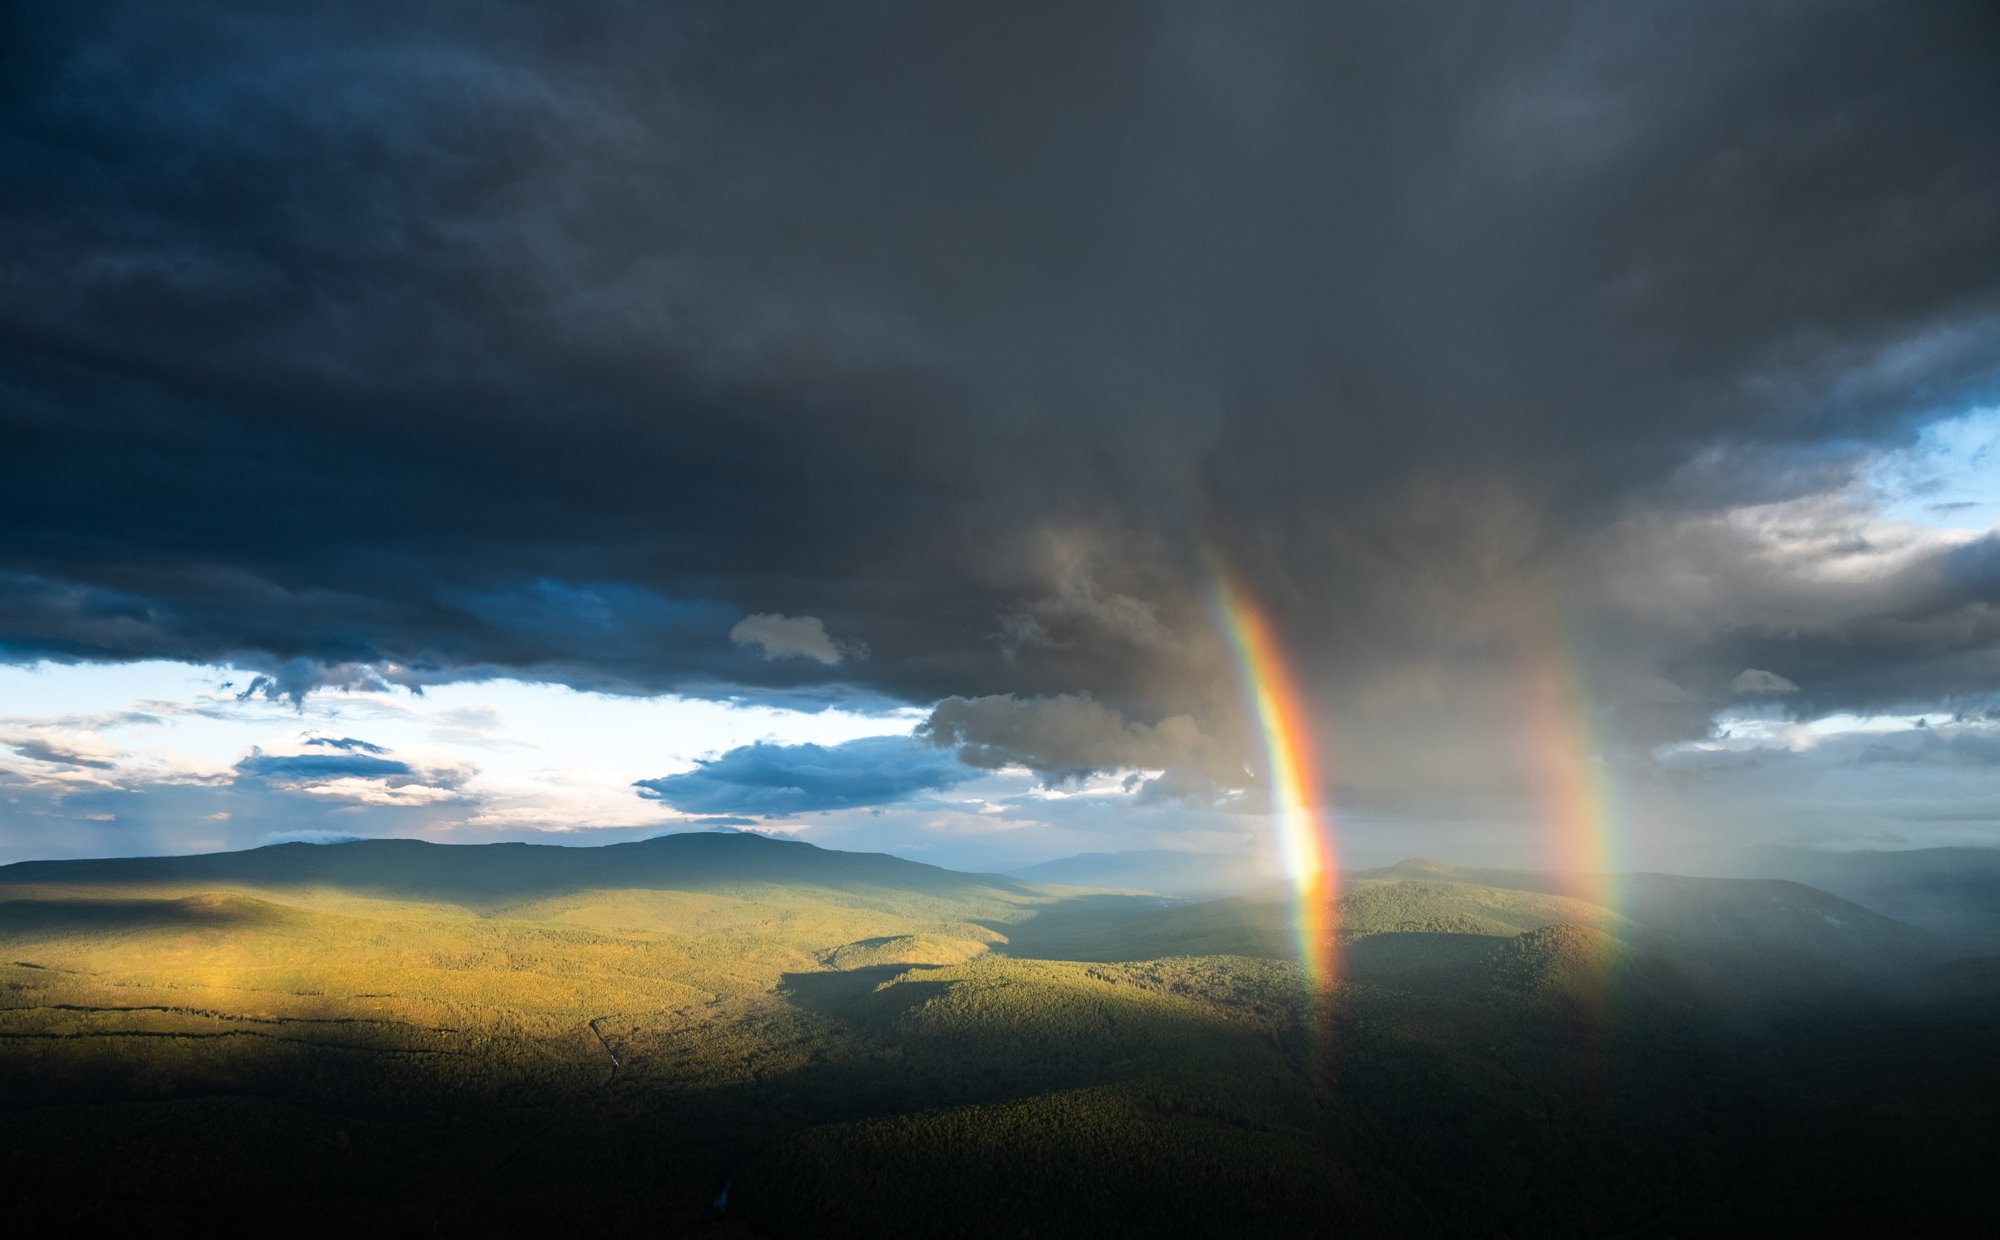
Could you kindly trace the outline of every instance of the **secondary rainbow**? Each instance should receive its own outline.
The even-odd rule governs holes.
[[[1268,621],[1260,609],[1223,574],[1216,573],[1217,606],[1237,664],[1247,706],[1258,727],[1264,753],[1264,778],[1272,798],[1281,853],[1295,893],[1299,956],[1311,982],[1319,988],[1330,986],[1336,977],[1335,926],[1338,869],[1317,762],[1311,719]]]
[[[1523,735],[1529,746],[1554,869],[1569,879],[1572,895],[1608,907],[1615,906],[1618,835],[1614,791],[1602,759],[1593,724],[1594,709],[1579,662],[1558,621],[1551,621],[1527,652],[1524,688],[1527,708]]]

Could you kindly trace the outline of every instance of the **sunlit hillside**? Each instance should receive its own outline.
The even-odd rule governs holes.
[[[1328,1227],[1486,1235],[1499,1215],[1521,1232],[1750,1227],[1832,1208],[1888,1211],[1905,1191],[1859,1178],[1842,1198],[1801,1198],[1825,1157],[1933,1179],[1965,1164],[1964,1122],[1999,1095],[1979,1037],[2000,1024],[1938,1025],[1924,995],[1987,985],[1925,935],[1808,887],[1649,878],[1619,911],[1553,893],[1555,879],[1417,863],[1353,876],[1341,905],[1340,979],[1326,996],[1305,992],[1283,892],[1196,903],[1038,885],[740,835],[694,835],[599,850],[366,843],[187,858],[22,865],[0,870],[0,1072],[12,1121],[0,1138],[17,1193],[106,1218],[256,1215],[276,1186],[326,1219],[466,1233],[532,1219],[663,1226],[680,1235],[1157,1234],[1313,1235]],[[1773,1148],[1760,1137],[1776,1113],[1825,1125],[1843,1141]],[[1829,1004],[1870,1013],[1867,1032],[1832,1034],[1816,1020]],[[116,1184],[83,1191],[89,1167],[117,1164]]]

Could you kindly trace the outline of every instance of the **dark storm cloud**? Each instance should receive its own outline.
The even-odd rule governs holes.
[[[906,800],[921,793],[944,790],[975,777],[977,773],[935,749],[909,737],[868,737],[830,746],[811,744],[788,745],[760,742],[730,750],[716,758],[699,760],[692,771],[637,782],[643,794],[689,814],[730,816],[754,815],[783,816],[884,804]]]
[[[2000,255],[1996,13],[1988,4],[1466,5],[1387,3],[1278,5],[364,5],[329,13],[207,4],[17,6],[0,36],[0,649],[15,659],[176,658],[233,663],[262,696],[514,674],[618,691],[873,691],[907,701],[1094,693],[1120,731],[1191,713],[1223,752],[1244,739],[1200,569],[1206,549],[1267,603],[1316,694],[1376,722],[1349,768],[1386,785],[1417,777],[1453,727],[1502,734],[1513,706],[1492,680],[1561,602],[1622,726],[1645,738],[1696,731],[1744,668],[1770,668],[1801,685],[1800,706],[1878,700],[1912,668],[1926,687],[1996,685],[1987,553],[1939,549],[1906,570],[1933,584],[1903,612],[1858,593],[1795,642],[1773,614],[1627,609],[1602,597],[1603,529],[1674,528],[1730,504],[1785,501],[1839,484],[1872,447],[1901,442],[1920,419],[1995,391]],[[871,659],[766,658],[729,637],[743,616],[812,618]],[[1060,773],[1098,760],[1017,745],[1005,725],[957,744]]]
[[[1862,714],[1946,711],[2000,689],[2000,539],[1991,534],[1966,542],[1912,547],[1874,544],[1858,532],[1842,555],[1830,558],[1867,569],[1828,573],[1824,558],[1794,552],[1797,563],[1789,566],[1783,553],[1740,560],[1740,568],[1717,565],[1710,586],[1728,591],[1731,622],[1687,643],[1669,665],[1681,682],[1699,691],[1704,706],[1722,705],[1721,680],[1728,668],[1767,669],[1793,687],[1770,696],[1796,717],[1809,718],[1844,710]],[[1841,523],[1827,520],[1821,534],[1841,534]],[[1740,697],[1741,675],[1728,685],[1729,696]]]
[[[985,770],[1023,765],[1053,785],[1109,768],[1174,768],[1199,766],[1210,742],[1190,715],[1171,716],[1155,724],[1134,723],[1085,694],[1023,699],[1001,694],[979,698],[949,697],[938,704],[919,730],[919,736],[935,746],[951,749],[962,763]]]

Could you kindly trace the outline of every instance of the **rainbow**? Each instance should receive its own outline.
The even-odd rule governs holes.
[[[1592,724],[1594,710],[1581,668],[1557,624],[1543,630],[1551,636],[1529,651],[1525,663],[1523,738],[1527,743],[1554,871],[1567,878],[1573,897],[1615,908],[1618,834],[1615,799]]]
[[[1322,815],[1326,804],[1319,779],[1310,718],[1264,614],[1220,572],[1215,574],[1217,607],[1234,655],[1249,710],[1260,731],[1265,759],[1263,774],[1273,800],[1282,857],[1295,890],[1299,956],[1311,986],[1329,988],[1336,978],[1335,903],[1338,893],[1338,868],[1331,834]]]

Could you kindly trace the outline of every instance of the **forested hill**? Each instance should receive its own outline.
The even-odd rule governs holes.
[[[1978,1235],[1986,1131],[2000,1106],[1998,978],[1991,960],[1945,961],[1913,930],[1795,882],[1641,876],[1580,900],[1557,877],[1418,862],[1345,876],[1333,986],[1302,986],[1295,893],[1283,886],[1206,902],[1048,886],[750,835],[691,834],[607,847],[447,846],[391,839],[187,857],[30,863],[0,869],[0,1160],[23,1213],[63,1211],[86,1231],[177,1230],[193,1216],[246,1230],[286,1210],[333,1230],[483,1236],[645,1231],[698,1236],[1147,1236],[1788,1234],[1819,1229]]]

